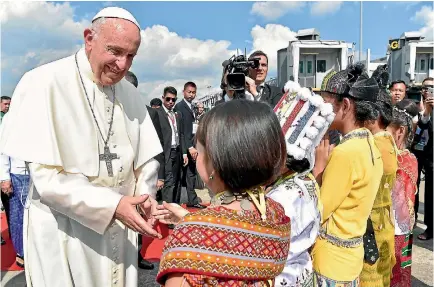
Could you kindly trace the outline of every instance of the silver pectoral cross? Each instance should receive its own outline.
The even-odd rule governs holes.
[[[117,159],[117,154],[115,153],[110,153],[109,147],[105,145],[104,149],[104,153],[99,155],[100,162],[101,161],[105,161],[109,177],[113,177],[114,176],[113,171],[112,160]]]

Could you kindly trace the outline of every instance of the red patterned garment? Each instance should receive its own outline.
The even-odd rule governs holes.
[[[413,233],[408,235],[395,235],[395,249],[396,263],[393,268],[392,273],[391,283],[391,287],[411,287],[411,279],[412,247]]]
[[[415,197],[417,190],[417,186],[418,166],[416,157],[406,149],[398,154],[398,168],[396,181],[392,193],[392,199],[395,218],[395,251],[396,263],[393,268],[392,272],[391,287],[411,287],[411,282],[412,247],[413,228],[415,223],[415,213],[414,209]]]
[[[164,285],[168,275],[172,273],[183,273],[184,277],[191,286],[274,286],[274,278],[282,272],[289,250],[290,228],[290,220],[285,214],[283,207],[279,203],[267,198],[267,219],[263,222],[259,212],[255,210],[249,211],[236,211],[228,209],[223,206],[214,206],[194,213],[188,214],[169,237],[166,242],[160,264],[160,268],[157,278],[157,282]]]
[[[407,150],[398,152],[398,164],[397,177],[392,192],[392,199],[395,218],[395,235],[404,235],[412,232],[415,222],[415,210],[414,212],[415,195],[417,191],[417,178],[418,166],[416,157],[412,153]]]

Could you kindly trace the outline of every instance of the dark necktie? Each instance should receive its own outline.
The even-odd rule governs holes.
[[[261,92],[263,88],[263,87],[262,85],[258,85],[256,88],[258,94],[257,95],[255,98],[256,101],[260,99],[262,95],[261,96]]]

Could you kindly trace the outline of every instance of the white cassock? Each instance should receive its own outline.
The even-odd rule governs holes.
[[[12,157],[29,162],[34,188],[29,192],[30,207],[25,211],[24,228],[24,243],[26,278],[28,286],[44,287],[90,286],[137,286],[137,233],[125,228],[121,222],[112,218],[122,195],[155,194],[159,164],[152,158],[163,151],[151,120],[136,88],[124,79],[115,85],[114,120],[109,144],[110,152],[117,154],[118,158],[113,160],[113,177],[109,177],[105,162],[98,159],[104,150],[104,145],[85,95],[73,55],[37,68],[25,74],[16,88],[7,121],[3,128],[0,143],[0,151]],[[94,83],[91,67],[83,49],[78,52],[78,63],[85,87],[102,133],[106,139],[113,106],[113,93],[109,87],[103,87]]]

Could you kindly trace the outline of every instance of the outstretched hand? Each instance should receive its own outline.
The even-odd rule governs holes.
[[[139,211],[145,218],[150,225],[153,226],[156,224],[156,220],[152,214],[156,211],[156,207],[158,206],[158,202],[154,199],[152,197],[148,197],[148,200],[138,205]]]
[[[165,224],[176,224],[180,222],[180,221],[190,212],[179,205],[174,203],[169,203],[163,202],[163,204],[156,207],[156,211],[152,214],[154,218]]]
[[[123,196],[120,201],[115,211],[114,218],[120,220],[124,225],[132,230],[142,234],[161,239],[163,237],[157,231],[153,229],[152,225],[146,222],[138,212],[136,206],[143,204],[147,201],[150,203],[144,205],[152,206],[149,200],[149,195],[142,195],[138,197],[130,196]]]

